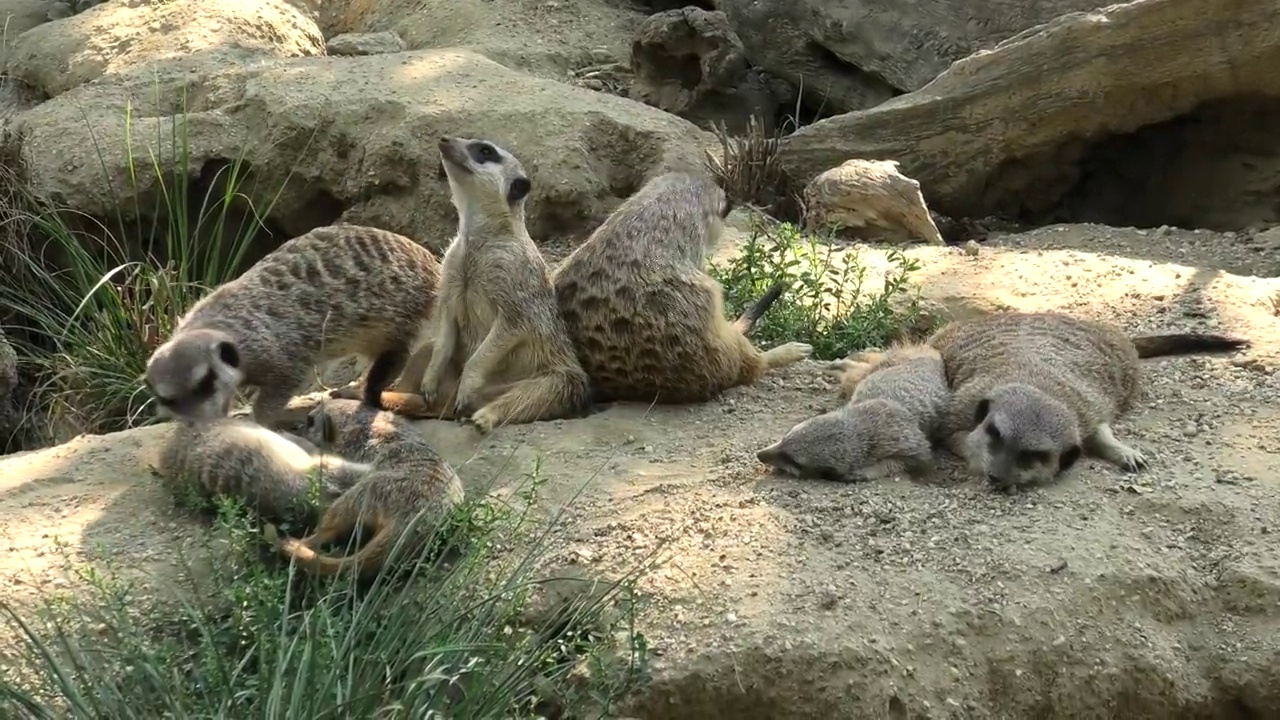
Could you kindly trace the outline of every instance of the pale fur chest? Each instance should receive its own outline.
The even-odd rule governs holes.
[[[494,282],[501,282],[501,278],[493,278],[484,262],[485,258],[472,247],[472,243],[455,241],[446,253],[443,265],[443,284],[450,296],[456,299],[451,305],[459,331],[459,341],[464,356],[469,356],[484,339],[497,318],[497,311],[492,295]]]

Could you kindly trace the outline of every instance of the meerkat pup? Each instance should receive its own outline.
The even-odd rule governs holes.
[[[1133,473],[1148,465],[1144,454],[1117,439],[1110,423],[1133,408],[1140,396],[1142,375],[1141,358],[1246,348],[1249,341],[1211,334],[1150,335],[1131,339],[1113,325],[1053,312],[1026,313],[1010,312],[947,324],[926,341],[942,354],[953,395],[940,430],[950,450],[967,461],[970,471],[1003,490],[1049,483],[1072,467],[1086,453]]]
[[[848,402],[836,410],[802,421],[785,434],[781,440],[757,452],[757,459],[778,471],[798,477],[848,482],[903,475],[925,477],[934,470],[933,447],[939,423],[950,396],[941,355],[932,347],[916,344],[891,347],[888,351],[863,353],[861,360],[839,360],[829,364],[825,371],[840,377],[840,397]]]
[[[377,575],[403,536],[409,544],[404,549],[412,554],[421,548],[452,509],[465,499],[461,481],[449,464],[441,458],[409,420],[391,412],[379,411],[352,399],[328,399],[311,411],[307,418],[308,438],[316,445],[373,468],[362,479],[328,507],[314,533],[301,539],[268,535],[278,549],[314,575],[331,576],[353,568],[360,579],[367,580]],[[367,543],[352,555],[336,557],[319,553],[316,548],[348,538],[358,529],[372,533]]]
[[[437,304],[433,315],[432,354],[421,382],[422,393],[428,404],[441,400],[469,419],[483,433],[497,426],[585,415],[591,404],[587,375],[579,364],[557,308],[545,261],[527,231],[523,205],[533,186],[517,157],[486,140],[445,137],[437,145],[459,217],[458,231],[444,254]],[[452,388],[457,388],[452,404],[444,395]]]
[[[278,433],[243,418],[218,418],[198,423],[179,420],[161,447],[157,468],[163,486],[179,499],[194,497],[209,501],[221,496],[238,499],[265,521],[315,527],[321,511],[373,469],[371,465],[348,461],[339,456],[321,452],[311,441],[286,433]]]
[[[813,352],[810,345],[793,341],[761,353],[745,335],[780,295],[785,287],[777,284],[733,323],[726,320],[722,287],[705,271],[707,259],[718,243],[731,206],[722,190],[709,177],[673,172],[654,177],[624,203],[557,267],[554,277],[558,302],[571,338],[599,400],[686,403],[707,401],[730,387],[753,384],[767,371],[803,360]]]
[[[288,400],[305,385],[314,366],[354,354],[371,361],[363,381],[365,402],[379,408],[382,391],[401,374],[432,310],[441,265],[430,251],[405,236],[354,224],[321,227],[284,243],[236,279],[224,284],[196,303],[179,322],[171,338],[150,356],[145,373],[146,384],[164,415],[202,421],[228,415],[238,387],[255,387],[251,416],[265,427],[284,425]],[[421,373],[424,361],[405,374]]]

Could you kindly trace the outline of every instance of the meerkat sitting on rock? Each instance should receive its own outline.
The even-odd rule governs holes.
[[[356,354],[371,362],[363,380],[365,402],[379,408],[382,391],[404,370],[417,335],[424,331],[435,298],[441,265],[430,251],[405,236],[357,225],[336,225],[316,229],[284,243],[236,279],[224,284],[195,304],[179,322],[172,336],[150,356],[144,378],[163,415],[203,421],[228,415],[239,386],[255,387],[252,416],[261,426],[282,427],[289,419],[285,408],[295,393],[304,387],[315,365]]]
[[[197,498],[208,502],[222,496],[240,500],[264,521],[314,527],[322,510],[374,469],[371,465],[349,461],[339,456],[321,452],[314,443],[287,433],[275,432],[248,419],[218,418],[204,422],[177,421],[162,445],[156,469],[164,487],[180,500]]]
[[[464,501],[462,482],[449,464],[441,458],[409,420],[390,412],[376,410],[353,399],[326,399],[307,415],[308,440],[321,447],[372,469],[328,507],[314,533],[301,539],[279,536],[269,527],[267,538],[309,572],[326,577],[353,569],[359,578],[367,580],[377,575],[407,531],[405,551],[415,554],[433,534],[452,509]],[[357,528],[372,534],[362,548],[348,556],[331,556],[318,552],[317,548],[351,537]]]
[[[431,358],[420,384],[427,405],[442,401],[453,406],[482,432],[488,432],[496,426],[586,415],[591,405],[587,376],[579,363],[557,309],[546,263],[527,231],[523,206],[533,186],[517,157],[485,139],[443,138],[438,147],[459,217],[458,230],[443,258],[439,293],[433,317]]]
[[[950,450],[967,461],[970,471],[1002,490],[1047,484],[1071,468],[1085,452],[1132,473],[1147,466],[1145,455],[1116,438],[1110,423],[1133,408],[1140,396],[1143,358],[1246,348],[1249,341],[1213,334],[1172,334],[1130,338],[1114,325],[1053,312],[1026,313],[1010,312],[950,323],[926,341],[940,352],[954,393],[940,430]]]
[[[599,401],[629,401],[671,403],[705,402],[731,387],[753,384],[768,370],[792,364],[810,356],[812,346],[794,341],[761,353],[745,335],[785,288],[777,284],[732,324],[725,318],[722,286],[706,273],[706,260],[718,243],[731,206],[722,190],[708,177],[672,171],[652,179],[626,201],[556,268],[554,279],[559,306],[574,345]]]
[[[757,453],[757,459],[778,471],[804,478],[848,482],[904,475],[923,478],[934,470],[933,447],[939,422],[950,396],[941,356],[934,348],[924,345],[899,345],[882,352],[865,352],[859,360],[848,359],[831,362],[825,370],[840,377],[840,397],[848,402],[841,408],[803,421],[787,432],[782,439]]]

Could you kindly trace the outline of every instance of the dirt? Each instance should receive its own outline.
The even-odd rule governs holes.
[[[661,546],[665,563],[641,582],[649,601],[640,621],[653,655],[653,681],[630,708],[636,717],[1101,717],[1122,710],[1137,717],[1247,717],[1280,714],[1280,549],[1280,324],[1270,300],[1280,287],[1274,275],[1278,253],[1239,236],[1171,230],[1134,231],[1093,226],[1058,226],[994,239],[974,257],[957,248],[913,248],[924,264],[919,281],[926,299],[954,312],[1051,308],[1118,321],[1133,332],[1211,329],[1250,337],[1254,347],[1240,355],[1149,360],[1149,397],[1116,431],[1153,456],[1150,470],[1131,476],[1092,460],[1053,487],[1011,496],[996,494],[950,467],[937,485],[902,481],[849,485],[791,480],[768,475],[753,454],[798,421],[836,405],[834,384],[811,362],[771,373],[755,387],[734,389],[712,403],[681,407],[616,406],[594,417],[505,428],[484,439],[450,422],[424,422],[424,431],[463,475],[470,491],[516,479],[540,460],[548,513],[570,501],[560,556],[607,574],[626,568]],[[44,590],[69,587],[51,543],[60,537],[85,559],[110,557],[161,584],[173,577],[174,547],[188,547],[201,532],[199,523],[176,511],[147,471],[165,427],[85,438],[55,448],[0,459],[0,593],[27,606]],[[883,251],[862,249],[869,265],[883,264]]]

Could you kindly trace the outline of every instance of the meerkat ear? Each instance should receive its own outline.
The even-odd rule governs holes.
[[[1058,472],[1061,473],[1068,470],[1078,461],[1082,454],[1082,448],[1078,445],[1073,445],[1059,454],[1059,465]]]
[[[526,177],[518,177],[512,180],[508,189],[507,198],[508,202],[513,204],[526,198],[531,190],[531,181]]]
[[[240,356],[238,351],[234,344],[228,341],[223,341],[216,344],[214,350],[216,355],[222,363],[232,369],[237,369],[240,364]]]
[[[976,405],[974,416],[974,424],[979,425],[984,422],[990,411],[990,400],[986,398],[982,398]]]

